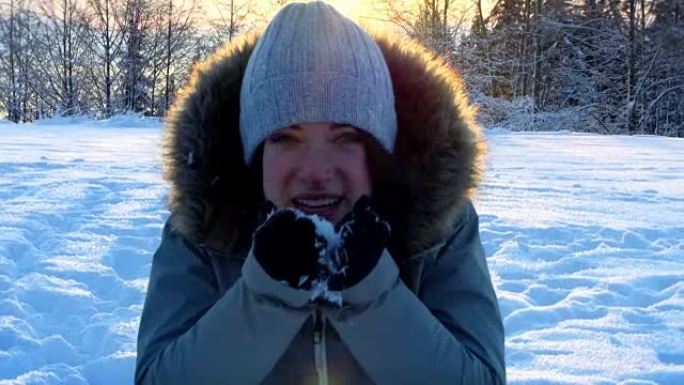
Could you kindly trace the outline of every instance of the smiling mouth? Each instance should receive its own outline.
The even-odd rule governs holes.
[[[344,200],[344,196],[322,196],[318,197],[303,197],[291,199],[295,207],[307,214],[315,214],[330,219],[336,210]]]

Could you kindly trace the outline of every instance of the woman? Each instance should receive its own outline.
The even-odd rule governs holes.
[[[477,184],[484,150],[458,75],[431,54],[404,39],[373,37],[325,3],[317,2],[285,6],[274,18],[260,38],[248,38],[223,48],[199,66],[180,95],[166,125],[166,178],[171,182],[170,216],[154,259],[138,337],[137,384],[505,384],[502,323],[479,236],[478,219],[469,198]]]

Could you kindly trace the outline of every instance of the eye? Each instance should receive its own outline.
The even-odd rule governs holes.
[[[334,141],[341,144],[350,144],[363,143],[364,139],[363,134],[359,132],[355,131],[349,131],[338,134],[335,138]]]
[[[277,132],[268,137],[268,142],[275,144],[281,144],[296,143],[298,140],[296,136],[292,134],[283,132]]]

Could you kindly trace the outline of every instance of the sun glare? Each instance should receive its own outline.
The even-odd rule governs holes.
[[[368,16],[372,11],[369,1],[365,0],[328,0],[327,2],[337,9],[342,13],[356,21],[360,21],[363,16]]]
[[[342,13],[357,22],[362,23],[374,23],[374,14],[373,1],[365,0],[323,0],[330,4]],[[250,8],[265,16],[269,20],[278,11],[279,7],[276,1],[257,0],[250,3],[250,0],[235,0],[236,7],[239,8],[248,3]],[[219,9],[223,9],[223,12],[228,12],[231,2],[230,0],[199,0],[204,8],[210,11],[207,16],[211,19],[213,13],[215,18],[220,18],[215,14]],[[305,2],[312,0],[295,0]]]
[[[397,12],[405,12],[412,13],[416,11],[423,0],[324,0],[345,15],[363,26],[373,29],[394,29],[398,26],[390,21],[391,15]],[[257,23],[266,22],[272,18],[279,9],[278,0],[234,0],[237,9],[243,9],[244,5],[248,4],[248,8],[256,11],[253,15],[247,16],[247,20],[257,20]],[[230,19],[226,14],[220,16],[219,13],[227,13],[232,0],[199,0],[204,9],[208,11],[205,16],[209,19]],[[458,19],[462,15],[472,15],[476,14],[475,2],[471,0],[449,0],[450,8],[449,14],[450,18]],[[487,16],[495,0],[481,0],[483,14]],[[292,0],[296,1],[307,2],[313,0]],[[192,2],[197,0],[183,0]],[[387,12],[390,8],[393,12]]]

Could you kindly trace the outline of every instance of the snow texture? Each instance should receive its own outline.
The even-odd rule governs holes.
[[[508,375],[510,384],[684,384],[684,140],[670,138],[581,135],[564,133],[515,133],[499,130],[488,133],[490,155],[483,188],[475,203],[480,215],[481,235],[500,302],[506,333]],[[126,116],[107,123],[55,121],[38,125],[0,125],[0,380],[0,384],[119,385],[133,383],[136,334],[152,260],[166,216],[165,201],[167,190],[160,177],[160,123]]]
[[[340,235],[335,229],[333,224],[329,221],[317,215],[309,215],[298,209],[294,208],[285,208],[284,210],[293,212],[297,219],[304,218],[312,222],[315,227],[316,234],[315,247],[320,249],[319,258],[320,271],[318,276],[312,277],[303,274],[298,281],[298,287],[302,287],[307,282],[311,279],[311,295],[310,300],[315,301],[321,299],[335,305],[342,306],[342,297],[341,292],[328,289],[329,278],[335,275],[344,273],[345,267],[340,265],[339,261],[335,258],[337,249],[343,245]],[[267,220],[279,210],[274,208],[267,215]],[[279,282],[286,286],[290,284],[284,280]]]
[[[343,245],[340,235],[331,222],[317,215],[308,215],[297,209],[291,209],[300,217],[304,217],[312,221],[315,227],[317,236],[325,240],[325,248],[321,248],[319,263],[321,267],[321,274],[312,280],[310,301],[314,301],[321,299],[341,307],[343,302],[343,299],[340,291],[336,291],[328,289],[329,280],[332,275],[343,274],[344,269],[335,258],[336,250]],[[311,278],[312,277],[301,277],[300,284]],[[321,247],[321,244],[317,244],[316,247]]]

